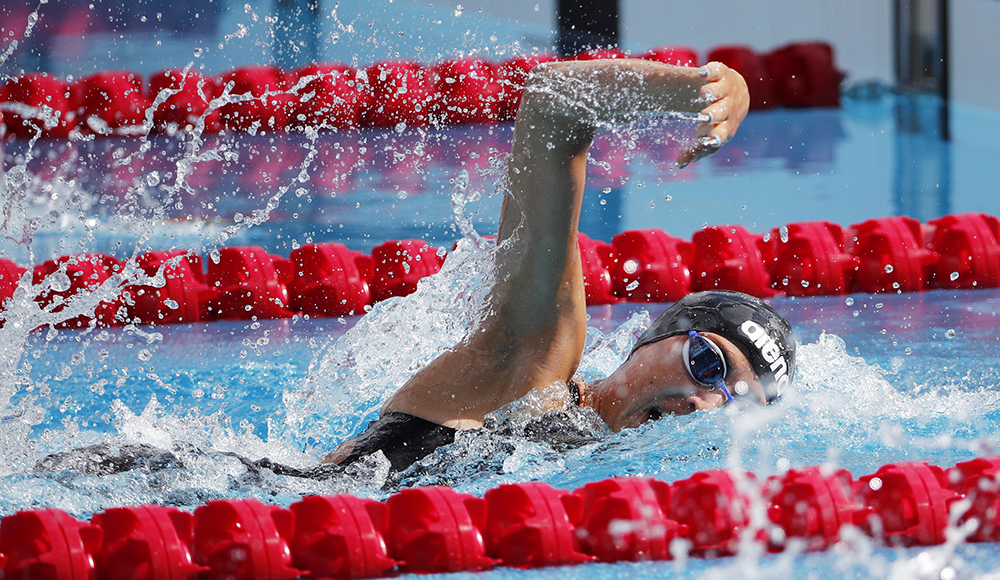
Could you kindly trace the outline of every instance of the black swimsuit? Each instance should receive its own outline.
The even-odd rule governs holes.
[[[454,442],[457,430],[405,413],[389,411],[370,424],[355,440],[350,454],[338,464],[322,464],[307,468],[297,468],[273,462],[266,458],[254,461],[227,451],[223,455],[236,457],[251,470],[268,469],[276,474],[322,480],[332,477],[342,472],[344,467],[381,450],[395,472],[400,472],[430,454],[438,448]],[[91,475],[107,475],[140,467],[152,471],[172,467],[184,467],[183,463],[174,453],[143,445],[114,446],[109,444],[100,444],[51,455],[38,462],[35,467],[35,472],[54,472],[72,469]],[[522,435],[532,440],[547,441],[559,447],[569,448],[578,447],[595,440],[594,434],[578,428],[566,412],[557,412],[529,422]],[[573,406],[580,407],[580,392],[577,384],[571,380],[567,385]]]
[[[453,443],[455,438],[456,429],[440,425],[415,416],[399,412],[388,412],[369,424],[365,431],[354,440],[354,446],[349,456],[339,463],[342,465],[348,465],[379,450],[384,453],[394,471],[400,471],[430,454],[439,447]]]
[[[412,415],[400,412],[389,412],[369,424],[365,431],[355,439],[354,446],[349,456],[338,464],[346,466],[381,449],[389,461],[393,471],[401,471],[430,454],[439,447],[453,443],[455,439],[456,429],[443,426]],[[581,402],[579,385],[571,379],[567,385],[573,406],[579,407]],[[550,430],[536,428],[535,431],[544,432]]]

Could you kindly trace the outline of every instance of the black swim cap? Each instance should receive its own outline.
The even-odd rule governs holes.
[[[713,290],[689,294],[663,312],[640,337],[632,352],[645,345],[676,335],[685,334],[691,330],[716,333],[731,341],[747,358],[764,386],[765,398],[769,404],[778,399],[793,377],[795,364],[795,339],[789,322],[772,308],[759,299],[743,293],[724,290]]]

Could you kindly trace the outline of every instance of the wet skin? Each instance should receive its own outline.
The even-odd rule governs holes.
[[[402,412],[455,429],[478,429],[486,415],[527,395],[571,380],[579,364],[586,336],[586,304],[577,237],[589,148],[596,131],[640,114],[700,113],[710,120],[698,123],[696,139],[678,157],[679,167],[712,153],[733,136],[748,111],[750,97],[741,75],[717,62],[698,69],[637,60],[553,62],[534,68],[529,77],[515,123],[512,152],[508,166],[509,189],[505,194],[495,252],[496,281],[488,297],[489,315],[478,321],[463,342],[443,353],[407,381],[384,405],[381,412]],[[643,346],[625,365],[606,379],[583,389],[583,404],[593,406],[613,430],[636,426],[656,415],[719,406],[725,396],[696,385],[684,368],[680,351],[686,336]],[[733,367],[728,384],[753,378],[745,357],[726,340],[715,336]]]
[[[682,348],[688,339],[687,335],[679,335],[640,347],[631,358],[606,379],[581,387],[583,403],[594,407],[612,430],[618,431],[624,428],[633,428],[665,415],[684,415],[695,411],[712,409],[725,405],[727,401],[721,389],[707,387],[696,382],[687,371]],[[728,340],[714,333],[703,333],[720,347],[727,362],[728,371],[725,381],[733,396],[764,403],[764,392],[762,386],[745,355]],[[741,382],[746,383],[746,395],[736,395],[736,386]]]

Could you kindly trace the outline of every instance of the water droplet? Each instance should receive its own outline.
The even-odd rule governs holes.
[[[894,270],[893,266],[891,264],[887,264],[884,269],[885,272],[888,273],[892,273]]]
[[[464,7],[460,4],[458,5],[457,5],[455,9],[454,14],[455,17],[459,17],[463,14],[464,10]]]
[[[307,195],[309,191],[305,188],[299,188],[295,190],[295,194],[297,197],[301,197]]]
[[[959,274],[957,271],[950,273],[950,280],[953,281],[957,280],[959,278]]]
[[[71,286],[71,281],[69,277],[65,272],[57,271],[52,274],[47,278],[49,287],[56,292],[64,292],[69,290]]]
[[[881,479],[877,477],[873,477],[869,482],[869,487],[874,491],[880,490],[883,484]]]
[[[951,339],[955,337],[957,332],[953,329],[948,329],[945,333],[945,337],[949,339]]]
[[[146,181],[149,186],[153,187],[157,186],[160,182],[160,177],[158,171],[151,171],[146,177]]]
[[[912,353],[912,347],[906,347],[904,350],[904,354],[908,355]]]
[[[404,190],[402,190],[397,193],[397,198],[401,200],[404,200],[408,198],[408,193]]]
[[[248,304],[244,306],[245,311],[249,312],[253,310],[253,306]]]
[[[199,47],[200,48],[195,48],[193,52],[194,56],[197,58],[201,56],[203,52],[203,49]]]
[[[638,288],[639,284],[639,280],[635,280],[626,286],[626,290],[631,292]]]
[[[612,188],[610,187],[606,187],[602,189],[602,191],[603,193],[608,194],[612,192]]]
[[[177,301],[168,298],[163,302],[165,306],[173,310],[175,310],[179,308],[179,304]]]
[[[850,306],[854,305],[855,301],[853,297],[847,297],[845,300],[845,304],[848,306]]]
[[[144,348],[138,351],[137,356],[141,361],[147,362],[152,359],[152,354],[149,350]]]
[[[789,240],[789,231],[786,225],[779,228],[779,238],[782,243],[787,243]]]
[[[800,283],[803,288],[807,288],[810,286],[810,282],[807,280],[803,279]]]
[[[221,255],[219,251],[220,250],[214,249],[210,252],[209,256],[212,262],[216,264],[219,264],[221,260]]]

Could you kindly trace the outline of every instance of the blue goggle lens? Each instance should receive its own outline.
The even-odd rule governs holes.
[[[727,372],[727,368],[724,356],[718,346],[696,331],[689,331],[689,339],[684,348],[688,372],[695,381],[708,388],[720,388],[726,397],[727,401],[733,401],[732,396],[725,384],[725,379]]]
[[[717,383],[725,379],[726,371],[725,361],[722,356],[711,343],[699,334],[695,333],[689,337],[688,360],[689,369],[693,378],[702,385],[714,387]]]

